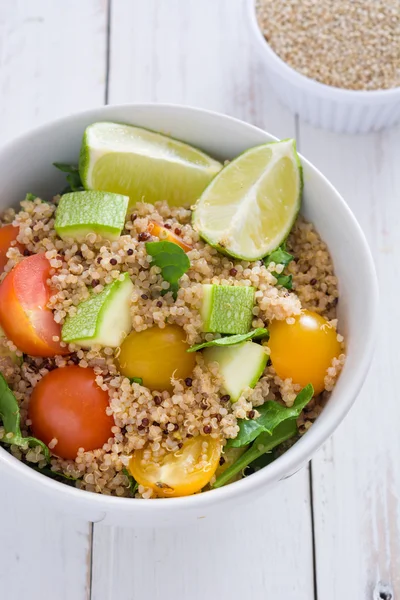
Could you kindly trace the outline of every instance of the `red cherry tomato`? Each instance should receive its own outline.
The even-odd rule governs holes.
[[[4,267],[8,261],[6,254],[8,250],[11,246],[11,242],[15,240],[19,232],[19,228],[11,224],[0,227],[0,274],[4,271]],[[24,248],[21,244],[17,243],[15,246],[22,252]]]
[[[51,291],[47,283],[51,267],[49,262],[43,254],[37,254],[24,259],[10,271],[0,285],[0,325],[3,329],[8,339],[12,340],[17,347],[26,354],[48,357],[68,353],[67,349],[61,347],[59,342],[53,341],[53,336],[58,336],[61,340],[61,326],[55,322],[52,311],[46,306],[51,296]]]
[[[102,447],[113,436],[111,429],[114,425],[114,417],[106,415],[106,410],[109,405],[108,393],[102,390],[96,383],[93,369],[76,366],[70,366],[53,370],[42,378],[33,390],[29,406],[28,416],[32,423],[31,428],[34,435],[48,445],[55,437],[58,441],[52,451],[56,455],[66,459],[75,459],[79,448],[83,447],[87,451],[94,450]]]

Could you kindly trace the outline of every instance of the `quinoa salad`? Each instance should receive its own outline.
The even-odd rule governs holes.
[[[303,435],[317,418],[334,387],[345,360],[345,341],[337,330],[338,287],[329,250],[313,226],[300,215],[302,172],[293,139],[253,148],[224,165],[196,149],[166,136],[128,125],[98,122],[86,128],[78,165],[54,164],[67,175],[68,189],[50,199],[28,193],[18,209],[8,208],[0,217],[0,445],[12,455],[43,474],[83,490],[134,499],[183,496],[211,490],[246,477],[275,460]]]

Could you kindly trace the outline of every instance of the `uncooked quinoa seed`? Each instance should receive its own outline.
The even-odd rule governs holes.
[[[400,0],[257,0],[257,11],[259,26],[267,41],[278,56],[290,66],[304,75],[327,85],[354,90],[370,90],[387,89],[400,86]]]

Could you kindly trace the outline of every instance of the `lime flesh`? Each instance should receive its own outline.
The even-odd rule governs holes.
[[[177,140],[152,131],[129,125],[105,122],[91,124],[85,131],[81,149],[79,169],[84,188],[92,190],[104,190],[130,196],[130,208],[138,201],[153,203],[160,200],[166,200],[170,205],[181,206],[189,206],[196,201],[213,178],[221,169],[222,165],[199,150]]]
[[[250,149],[228,164],[214,179],[204,192],[196,205],[193,216],[193,226],[208,243],[228,255],[245,260],[256,260],[262,258],[274,250],[285,240],[291,229],[300,208],[302,183],[301,166],[296,152],[294,140],[285,140],[280,142],[270,143]]]

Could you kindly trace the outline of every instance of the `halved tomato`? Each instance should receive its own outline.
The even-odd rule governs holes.
[[[61,340],[61,326],[55,322],[52,311],[46,306],[51,296],[51,291],[46,281],[50,276],[50,263],[43,253],[25,258],[8,273],[0,286],[0,324],[6,335],[22,352],[35,356],[49,357],[58,354],[67,354],[69,350],[61,347],[59,342],[53,341],[53,337],[57,336]]]
[[[15,241],[19,231],[19,227],[15,227],[11,224],[0,227],[0,274],[4,271],[4,267],[8,261],[6,254],[8,250],[11,246],[11,242]],[[24,247],[18,243],[14,247],[18,247],[20,251],[23,251]]]
[[[182,238],[171,230],[164,226],[154,221],[150,221],[148,227],[148,232],[152,235],[156,236],[162,241],[168,241],[176,244],[182,248],[186,252],[188,252],[194,248],[185,242],[184,242]]]

